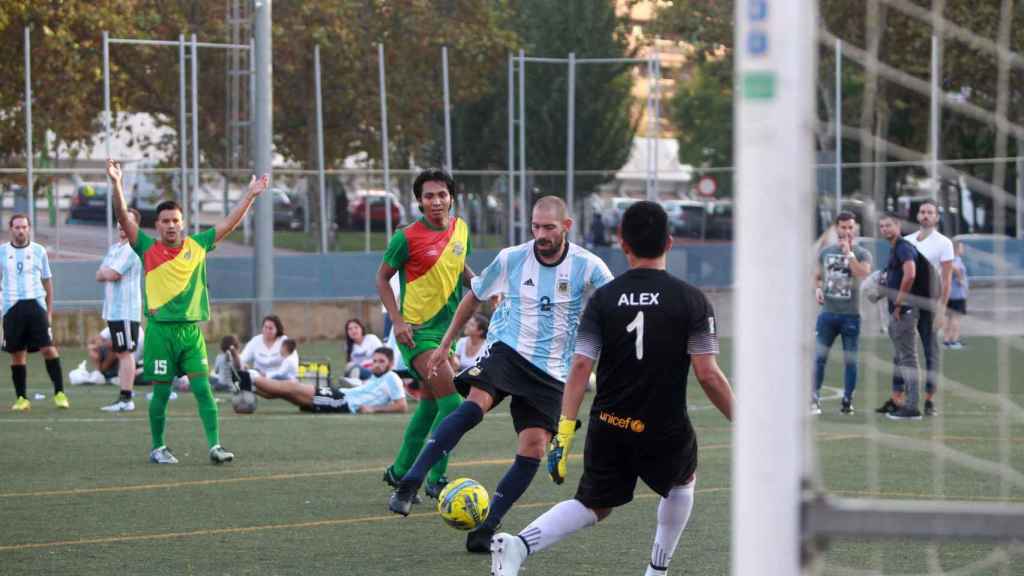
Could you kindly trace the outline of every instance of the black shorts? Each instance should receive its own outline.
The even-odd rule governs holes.
[[[697,443],[694,435],[646,440],[642,435],[629,430],[618,429],[593,417],[589,421],[584,451],[584,469],[575,498],[589,508],[610,508],[624,505],[632,500],[638,478],[664,498],[674,486],[684,484],[695,473],[697,465]]]
[[[966,315],[966,299],[949,299],[947,305],[948,309],[958,313],[961,315]]]
[[[35,300],[18,300],[7,312],[3,317],[3,349],[7,352],[13,353],[22,351],[35,352],[42,348],[52,346],[52,333],[45,308]]]
[[[140,326],[139,322],[124,320],[116,320],[114,321],[108,321],[113,351],[117,353],[128,352],[136,352],[138,345],[138,335]]]
[[[349,407],[345,400],[345,394],[338,388],[331,386],[318,386],[314,388],[314,393],[312,411],[316,413],[351,413]]]
[[[510,407],[515,431],[519,433],[528,428],[542,428],[556,434],[564,384],[535,366],[510,347],[499,341],[491,345],[485,357],[481,358],[476,365],[455,376],[455,387],[461,395],[468,396],[470,387],[475,387],[489,394],[494,400],[495,407],[507,396],[512,396]]]

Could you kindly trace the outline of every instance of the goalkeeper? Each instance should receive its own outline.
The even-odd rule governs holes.
[[[579,327],[571,369],[562,399],[562,413],[547,461],[549,474],[558,485],[565,481],[571,445],[578,425],[576,418],[594,361],[598,361],[597,393],[591,409],[583,458],[583,473],[574,499],[562,501],[515,535],[500,532],[492,538],[492,576],[516,575],[527,556],[607,517],[613,508],[631,502],[638,478],[661,496],[657,512],[657,526],[646,576],[664,576],[692,510],[698,445],[686,409],[686,383],[691,360],[697,378],[711,402],[731,421],[733,394],[728,381],[716,363],[719,346],[715,314],[704,293],[666,272],[666,252],[672,245],[666,212],[655,202],[638,202],[625,211],[621,226],[621,244],[631,270],[597,290],[589,301]]]

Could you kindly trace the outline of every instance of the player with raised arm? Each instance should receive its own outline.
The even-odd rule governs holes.
[[[487,519],[467,535],[466,548],[472,552],[488,553],[492,537],[504,515],[528,488],[544,455],[547,443],[556,431],[564,383],[585,298],[593,290],[613,278],[605,263],[587,250],[567,240],[573,222],[562,199],[550,195],[537,200],[532,213],[532,241],[502,250],[492,263],[474,279],[438,349],[430,358],[429,370],[450,370],[447,350],[482,301],[497,295],[504,295],[488,332],[486,353],[476,366],[456,376],[456,387],[469,393],[466,401],[439,426],[388,502],[390,511],[408,516],[413,498],[429,466],[447,455],[468,431],[481,422],[485,414],[505,398],[511,396],[511,412],[518,442],[515,460],[497,486]]]
[[[516,575],[526,557],[552,545],[572,533],[606,518],[614,508],[631,502],[638,478],[661,496],[657,512],[657,527],[646,576],[664,576],[692,510],[697,462],[697,441],[686,407],[687,378],[691,361],[697,378],[709,399],[727,419],[732,420],[733,393],[716,360],[719,346],[714,310],[702,292],[666,272],[666,252],[672,245],[666,212],[657,203],[642,201],[627,208],[621,224],[621,244],[631,269],[594,293],[583,314],[556,435],[548,457],[548,472],[558,485],[565,481],[570,450],[578,425],[577,416],[587,381],[596,360],[598,367],[597,393],[591,408],[584,453],[584,469],[575,498],[558,503],[516,535],[501,532],[491,539],[492,576]]]
[[[469,228],[465,221],[451,214],[457,186],[450,175],[442,170],[431,169],[421,172],[414,182],[413,191],[424,217],[394,233],[375,278],[379,296],[393,323],[393,330],[404,364],[421,384],[421,398],[406,428],[401,446],[392,464],[384,472],[384,481],[394,488],[412,466],[429,434],[462,402],[453,385],[454,372],[449,365],[431,373],[426,370],[429,354],[438,348],[462,297],[463,287],[474,275],[465,262],[470,253]],[[447,458],[442,458],[430,470],[425,492],[435,499],[446,484]],[[389,282],[395,274],[399,274],[400,296],[397,300]]]
[[[191,235],[185,235],[181,208],[175,201],[163,201],[156,207],[158,240],[143,232],[129,214],[124,197],[121,166],[118,162],[108,160],[107,173],[113,183],[113,206],[116,217],[132,247],[142,260],[145,277],[143,307],[147,322],[147,339],[144,351],[144,379],[154,383],[153,397],[149,407],[152,446],[150,461],[161,464],[175,464],[177,459],[166,446],[164,440],[167,406],[173,378],[188,375],[208,443],[210,460],[216,464],[230,462],[235,456],[220,445],[217,407],[210,388],[208,358],[204,337],[198,323],[209,319],[209,300],[206,282],[206,257],[216,244],[234,230],[257,198],[268,186],[269,175],[252,178],[246,194],[225,219],[210,229]]]

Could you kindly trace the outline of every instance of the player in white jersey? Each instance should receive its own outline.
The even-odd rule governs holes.
[[[430,466],[453,449],[463,435],[482,421],[483,415],[510,395],[512,420],[518,437],[517,458],[496,487],[487,520],[467,535],[467,549],[472,552],[489,553],[491,538],[506,512],[525,491],[533,479],[548,443],[557,429],[563,391],[579,323],[589,293],[613,279],[605,263],[585,249],[568,241],[567,237],[573,223],[561,198],[549,196],[537,200],[532,213],[533,241],[502,250],[492,263],[471,281],[471,290],[464,296],[442,342],[429,361],[430,370],[448,361],[449,346],[482,301],[501,294],[503,299],[492,319],[487,339],[487,352],[477,365],[455,377],[456,386],[468,399],[440,424],[388,502],[390,511],[408,516],[414,497]]]
[[[919,311],[917,327],[924,351],[926,372],[924,412],[926,416],[936,415],[933,399],[936,389],[937,375],[940,369],[938,348],[937,331],[942,327],[951,287],[953,262],[955,257],[952,241],[938,230],[939,216],[937,203],[932,200],[925,200],[918,209],[917,219],[920,226],[920,230],[904,237],[928,260],[938,273],[941,280],[941,290],[935,310],[922,307]],[[902,381],[899,376],[899,371],[894,371],[894,389],[902,389]]]
[[[108,325],[113,350],[117,357],[120,390],[118,400],[101,409],[110,412],[134,411],[135,407],[132,397],[136,366],[133,354],[138,347],[142,305],[141,296],[141,284],[142,262],[132,248],[122,227],[118,224],[119,242],[110,247],[96,275],[96,281],[106,284],[102,316]],[[130,218],[138,225],[141,221],[141,214],[136,209],[129,209]]]
[[[27,397],[27,353],[40,351],[45,360],[46,369],[53,383],[55,406],[64,409],[69,408],[69,401],[63,389],[63,378],[58,349],[53,345],[51,328],[53,301],[53,288],[48,257],[44,247],[29,240],[30,226],[29,218],[25,214],[14,213],[9,220],[11,241],[0,246],[0,298],[3,314],[3,349],[11,354],[11,372],[16,395],[12,411],[27,411],[32,407]]]

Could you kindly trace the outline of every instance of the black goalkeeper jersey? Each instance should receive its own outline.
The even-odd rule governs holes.
[[[591,419],[636,435],[674,437],[693,434],[686,408],[686,386],[691,353],[718,353],[717,326],[712,306],[701,291],[663,270],[632,269],[595,291],[585,310],[578,332],[575,352],[598,360],[597,390],[591,411]]]

